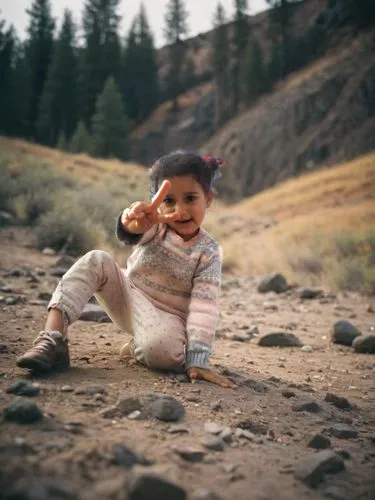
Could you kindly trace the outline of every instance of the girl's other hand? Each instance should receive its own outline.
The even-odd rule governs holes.
[[[162,204],[172,184],[168,180],[164,180],[161,185],[158,191],[153,198],[150,204],[143,202],[136,202],[129,208],[125,209],[121,217],[121,221],[125,229],[130,232],[142,234],[150,229],[155,224],[172,222],[179,219],[180,215],[178,213],[174,213],[166,215],[161,215],[158,211],[159,206]]]
[[[190,367],[187,372],[191,382],[195,382],[198,379],[202,379],[206,381],[220,386],[226,388],[236,389],[238,387],[226,377],[220,375],[208,369],[196,367]]]

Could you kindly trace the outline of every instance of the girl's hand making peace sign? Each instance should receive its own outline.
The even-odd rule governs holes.
[[[168,180],[164,180],[161,185],[158,191],[153,198],[150,204],[143,202],[136,202],[129,208],[125,209],[121,217],[121,221],[125,229],[129,232],[142,234],[149,230],[154,225],[160,223],[166,223],[175,221],[180,218],[180,214],[176,213],[165,215],[158,213],[158,208],[163,202],[172,184]]]

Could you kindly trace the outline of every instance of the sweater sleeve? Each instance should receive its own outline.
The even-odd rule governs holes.
[[[187,336],[188,340],[186,362],[186,368],[195,367],[207,368],[208,360],[212,352],[212,345],[219,318],[219,300],[221,276],[222,257],[220,247],[216,252],[199,264],[193,282],[193,286],[187,320]]]

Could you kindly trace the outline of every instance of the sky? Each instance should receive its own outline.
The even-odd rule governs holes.
[[[189,28],[189,36],[208,31],[212,28],[212,18],[219,0],[185,0],[185,4],[189,14],[188,22]],[[33,0],[0,0],[0,19],[4,19],[8,24],[13,24],[19,36],[24,39],[26,29],[28,22],[28,16],[26,11],[31,5]],[[163,33],[164,29],[164,19],[167,5],[169,0],[143,0],[155,41],[157,47],[164,45]],[[52,14],[57,20],[57,26],[60,26],[59,22],[62,18],[64,9],[68,8],[73,12],[76,22],[80,24],[85,0],[51,0],[52,10]],[[120,0],[119,5],[119,13],[122,17],[121,30],[121,34],[125,36],[135,16],[139,11],[141,0]],[[265,0],[249,0],[249,14],[252,15],[265,9],[267,5]],[[233,14],[233,10],[234,0],[221,0],[229,19]]]

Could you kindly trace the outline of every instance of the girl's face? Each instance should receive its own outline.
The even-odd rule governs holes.
[[[186,242],[196,235],[199,230],[200,226],[204,219],[207,208],[211,206],[213,196],[211,190],[209,193],[205,193],[201,185],[191,176],[173,176],[166,179],[171,182],[171,187],[165,197],[164,202],[160,205],[159,209],[162,214],[170,214],[176,212],[180,215],[179,220],[167,224]]]

